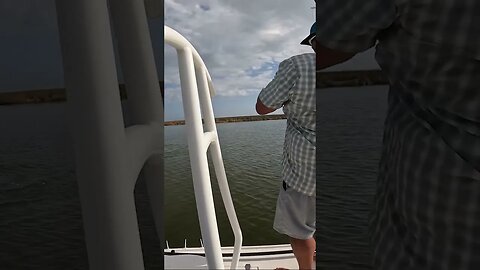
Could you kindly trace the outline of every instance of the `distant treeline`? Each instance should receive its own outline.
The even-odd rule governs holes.
[[[338,87],[348,87],[374,85],[383,85],[388,84],[388,81],[380,70],[368,70],[364,71],[347,71],[317,72],[317,88]],[[64,102],[66,99],[66,91],[62,88],[55,89],[47,89],[33,90],[19,91],[4,93],[0,93],[0,105],[28,104],[29,103],[43,103]],[[127,92],[124,85],[122,83],[119,87],[120,91],[120,95],[122,99],[127,99]],[[160,82],[161,89],[163,94],[163,82]]]
[[[241,122],[258,121],[275,120],[286,119],[286,116],[283,114],[277,114],[273,115],[261,115],[245,116],[227,117],[223,117],[215,118],[215,122],[218,124],[219,123],[224,123]],[[174,121],[166,121],[164,125],[167,126],[180,125],[184,125],[186,121],[182,120],[178,120]]]

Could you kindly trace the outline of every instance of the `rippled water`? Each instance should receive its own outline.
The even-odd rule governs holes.
[[[317,93],[317,145],[319,152],[317,159],[317,239],[320,254],[317,259],[324,269],[370,269],[370,252],[367,233],[369,212],[372,204],[380,152],[383,125],[386,109],[387,86],[373,87],[322,89]]]
[[[71,143],[66,120],[64,104],[44,104],[46,105],[0,106],[0,269],[88,269],[79,198],[74,169]],[[234,201],[243,231],[245,244],[283,243],[287,240],[274,232],[272,226],[276,194],[278,190],[280,161],[285,124],[284,120],[259,122],[222,124],[218,128],[226,168]],[[172,246],[182,246],[185,238],[190,246],[198,246],[200,237],[183,126],[165,128],[165,159],[166,167],[165,220],[166,238]],[[135,190],[142,246],[146,269],[161,269],[160,245],[154,227],[144,183],[139,182]],[[223,208],[217,207],[222,244],[231,244],[233,239]],[[221,198],[216,196],[216,204],[221,207]],[[214,184],[214,190],[218,196],[218,187]]]
[[[54,105],[0,106],[0,245],[0,269],[87,269],[87,263],[78,193],[74,175],[70,144],[64,116],[64,106],[60,104]]]
[[[78,193],[74,171],[71,144],[65,117],[65,103],[21,106],[0,106],[0,269],[88,269]],[[367,234],[367,220],[374,189],[386,100],[386,87],[367,87],[360,88],[322,89],[318,94],[318,145],[320,152],[318,170],[317,234],[319,249],[317,258],[323,269],[369,269],[368,264],[370,259]],[[272,226],[278,183],[285,120],[274,121],[224,124],[218,126],[221,145],[233,198],[244,234],[245,244],[285,243],[286,239],[273,231]],[[182,246],[184,238],[192,247],[199,244],[200,233],[197,220],[183,126],[165,128],[166,193],[165,198],[166,238],[172,246]],[[154,228],[144,184],[140,182],[135,189],[140,231],[146,269],[161,269],[160,246]],[[222,207],[217,207],[222,244],[231,244],[233,238]],[[216,196],[217,206],[221,205],[220,197]]]
[[[276,203],[276,198],[281,182],[280,178],[281,158],[286,120],[281,120],[269,121],[234,123],[221,124],[217,126],[226,172],[239,221],[243,231],[244,243],[248,245],[284,243],[289,241],[272,230],[272,225]],[[172,246],[183,246],[184,238],[193,245],[199,245],[200,233],[194,200],[193,187],[186,142],[184,126],[165,127],[165,158],[166,196],[165,203],[166,217],[169,221],[166,226],[166,238]],[[212,178],[214,193],[222,244],[227,245],[233,245],[233,237],[228,220],[226,216],[216,182],[216,178]],[[210,174],[214,174],[212,166]]]

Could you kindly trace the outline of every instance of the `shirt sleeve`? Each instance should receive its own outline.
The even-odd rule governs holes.
[[[261,102],[266,106],[273,109],[277,109],[281,107],[284,103],[290,99],[291,92],[299,77],[299,73],[296,67],[293,62],[289,59],[288,59],[281,62],[277,71],[272,81],[270,81],[266,87],[262,89],[258,97]]]
[[[317,22],[317,34],[316,38],[318,43],[328,48],[340,50],[346,52],[359,52],[364,51],[375,45],[379,32],[387,28],[392,25],[396,18],[396,9],[395,0],[323,0],[316,2]]]

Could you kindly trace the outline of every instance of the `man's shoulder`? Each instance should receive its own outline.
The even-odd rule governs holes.
[[[284,60],[285,61],[290,61],[295,63],[296,62],[315,62],[316,58],[316,57],[315,53],[303,53],[305,54],[300,54],[292,56],[291,57]]]
[[[282,61],[281,64],[286,65],[293,65],[298,68],[300,67],[311,66],[315,66],[316,61],[316,57],[315,53],[303,53],[305,54],[301,54],[295,55]]]

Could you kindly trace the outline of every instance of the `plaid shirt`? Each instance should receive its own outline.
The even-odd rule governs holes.
[[[259,94],[260,101],[266,106],[273,109],[277,109],[283,106],[283,110],[287,118],[287,127],[286,129],[282,163],[283,167],[282,174],[282,179],[293,189],[309,196],[314,196],[316,191],[315,170],[316,166],[315,161],[316,140],[315,131],[315,116],[316,112],[315,91],[315,54],[309,53],[300,55],[294,56],[281,62],[274,78]]]
[[[376,59],[390,80],[389,107],[385,124],[384,139],[375,204],[370,226],[375,269],[401,270],[480,269],[480,45],[480,0],[371,0],[367,1],[325,0],[317,2],[318,42],[327,47],[354,52],[360,52],[376,44]]]

